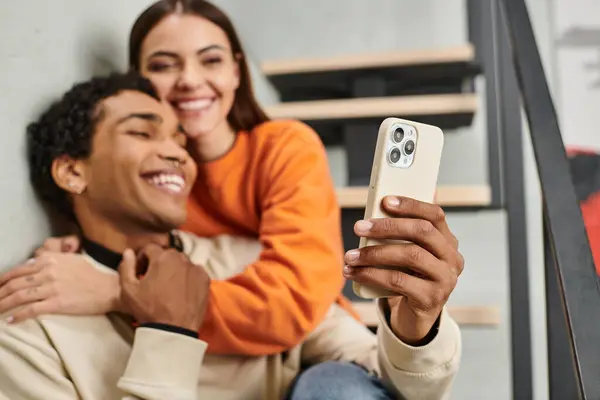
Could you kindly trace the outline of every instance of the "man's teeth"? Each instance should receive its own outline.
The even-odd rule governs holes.
[[[207,108],[212,104],[213,100],[214,99],[200,99],[198,100],[182,102],[178,102],[177,105],[178,108],[185,111],[198,111],[203,110]]]
[[[178,193],[184,190],[185,185],[185,181],[182,177],[178,175],[166,174],[159,174],[161,175],[156,175],[148,179],[150,183],[157,187],[164,188],[170,191]]]

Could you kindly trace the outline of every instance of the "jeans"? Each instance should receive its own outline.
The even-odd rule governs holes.
[[[394,398],[383,386],[377,377],[369,375],[367,371],[357,365],[345,362],[325,362],[311,367],[300,374],[293,386],[290,394],[288,400],[390,400]]]

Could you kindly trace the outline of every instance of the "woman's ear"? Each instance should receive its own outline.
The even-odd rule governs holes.
[[[87,183],[84,171],[83,161],[74,159],[67,156],[62,156],[57,158],[53,161],[51,173],[54,180],[58,186],[69,193],[79,195],[85,191],[87,187]]]
[[[238,52],[234,54],[234,65],[235,63],[234,69],[234,73],[236,81],[235,83],[235,87],[236,91],[239,87],[240,83],[240,71],[242,67],[245,62],[245,60],[242,54]],[[247,64],[245,67],[248,68]]]

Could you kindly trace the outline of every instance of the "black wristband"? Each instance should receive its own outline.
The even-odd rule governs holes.
[[[184,335],[197,339],[199,337],[198,332],[193,331],[188,329],[172,325],[161,323],[145,323],[140,325],[140,327],[156,329]]]

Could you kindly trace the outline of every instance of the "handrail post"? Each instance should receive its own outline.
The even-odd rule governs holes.
[[[562,306],[567,335],[567,347],[569,351],[577,382],[579,399],[600,399],[600,288],[581,212],[575,191],[553,101],[549,89],[525,0],[501,0],[511,40],[512,58],[529,126],[532,144],[539,175],[544,204],[547,239],[546,253],[555,265],[558,293]],[[561,353],[554,354],[555,348],[550,347],[553,358]]]
[[[501,133],[501,159],[503,172],[502,177],[504,196],[504,202],[507,218],[507,231],[509,270],[511,329],[513,400],[530,400],[534,399],[533,376],[533,361],[529,280],[529,268],[526,203],[525,197],[522,112],[519,102],[519,90],[513,66],[510,59],[510,47],[508,29],[504,22],[500,5],[497,0],[493,0],[497,35],[498,77],[501,102],[499,112],[500,118],[503,123]]]
[[[533,396],[533,373],[529,286],[527,227],[525,196],[521,108],[519,104],[519,93],[514,71],[510,58],[509,39],[506,27],[501,17],[501,11],[498,0],[468,0],[470,38],[475,45],[478,62],[482,63],[486,81],[486,113],[488,140],[488,162],[489,182],[492,188],[493,206],[505,208],[507,219],[508,270],[509,285],[511,369],[512,392],[514,400],[531,400]]]

